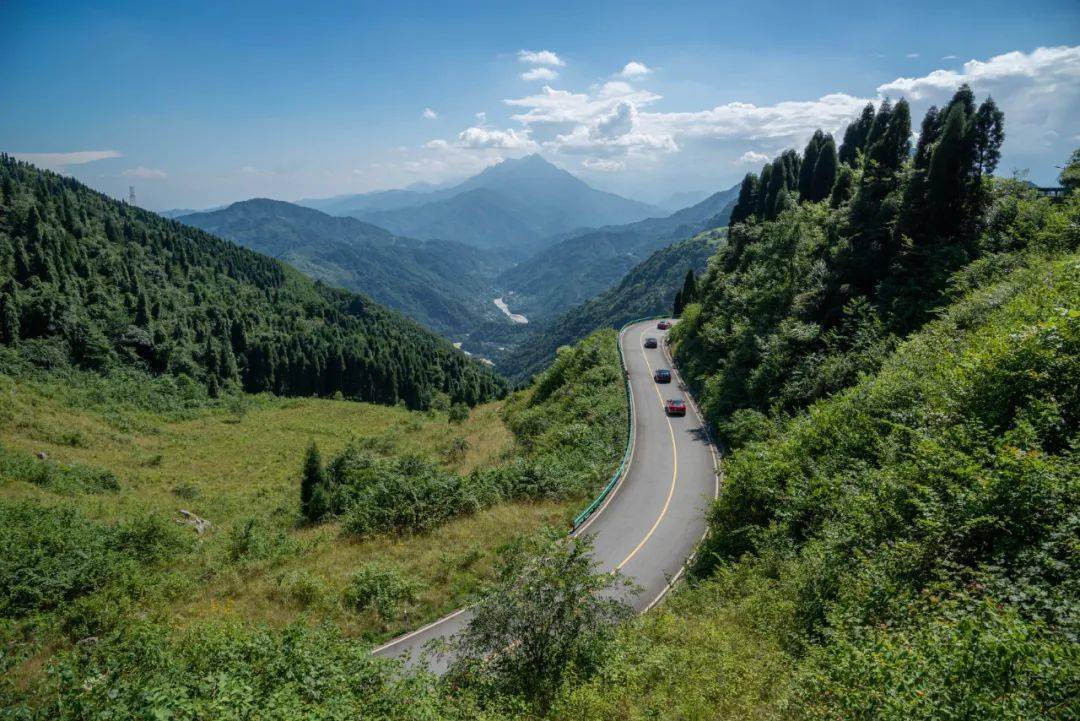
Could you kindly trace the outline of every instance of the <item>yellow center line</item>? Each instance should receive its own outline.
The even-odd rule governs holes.
[[[667,497],[659,515],[652,526],[640,542],[616,567],[618,571],[633,558],[649,540],[667,513],[675,490],[678,467],[677,447],[672,424],[670,419],[667,415],[665,410],[665,419],[667,423],[671,440],[673,453],[673,473]],[[648,367],[650,378],[653,374],[653,369],[643,348],[643,357]],[[664,400],[657,384],[654,383],[654,388],[661,402],[661,408],[664,408]],[[644,329],[639,338],[639,347],[643,347]]]

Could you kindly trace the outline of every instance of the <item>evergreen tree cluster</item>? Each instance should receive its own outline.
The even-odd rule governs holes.
[[[687,272],[682,288],[676,292],[673,309],[673,314],[677,317],[681,315],[685,306],[695,302],[698,296],[697,278],[692,267]]]
[[[954,274],[981,258],[995,258],[1031,247],[1058,253],[1076,245],[1075,226],[1052,217],[1051,202],[1021,182],[992,179],[1004,137],[1004,116],[990,97],[979,103],[967,85],[960,87],[946,106],[928,110],[913,149],[910,108],[905,100],[869,105],[847,128],[837,151],[824,133],[815,133],[801,157],[789,149],[757,175],[745,178],[729,232],[729,245],[718,252],[697,285],[698,300],[674,333],[678,356],[687,376],[703,386],[704,406],[714,422],[728,429],[730,441],[754,432],[747,412],[773,414],[791,411],[853,383],[860,373],[872,371],[897,341],[923,325],[949,297]]]
[[[747,174],[744,178],[730,221],[732,225],[745,222],[752,217],[763,219],[773,219],[784,209],[801,200],[817,202],[829,197],[837,176],[839,165],[837,149],[833,138],[819,129],[813,134],[801,156],[795,150],[787,150],[772,163],[766,164],[759,175]]]
[[[41,365],[67,363],[102,371],[119,366],[136,366],[153,372],[187,376],[205,385],[213,395],[230,388],[287,395],[329,395],[339,392],[353,399],[423,408],[437,391],[470,405],[504,394],[505,384],[493,373],[416,324],[361,296],[312,282],[287,265],[179,223],[107,198],[68,178],[23,163],[0,155],[0,343],[20,346],[29,358]]]

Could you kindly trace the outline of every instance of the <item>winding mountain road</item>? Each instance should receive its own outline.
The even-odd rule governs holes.
[[[594,537],[594,555],[604,570],[620,569],[643,589],[631,600],[636,610],[645,612],[658,602],[681,574],[684,564],[706,532],[706,506],[718,493],[719,479],[716,473],[716,458],[698,411],[683,388],[663,341],[665,332],[656,329],[656,321],[643,321],[624,328],[619,337],[629,377],[632,402],[634,406],[633,448],[624,474],[603,504],[574,531],[574,535],[588,534]],[[407,663],[415,663],[426,643],[455,634],[469,622],[469,610],[465,608],[375,649],[374,654],[387,657],[407,656]],[[668,417],[662,401],[675,397],[687,399],[688,410],[686,417]],[[658,368],[672,368],[673,379],[671,384],[655,384],[652,373]],[[427,658],[428,668],[438,673],[446,669],[449,658],[436,656]],[[651,336],[660,340],[658,349],[644,349],[644,339]]]

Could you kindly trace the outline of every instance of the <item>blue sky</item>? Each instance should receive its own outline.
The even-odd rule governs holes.
[[[981,97],[990,91],[1006,111],[1007,137],[1000,173],[1026,168],[1036,182],[1052,183],[1059,165],[1080,137],[1080,3],[1066,2],[798,3],[472,3],[464,4],[344,3],[36,3],[8,0],[0,5],[7,47],[1,80],[0,149],[70,174],[105,192],[123,196],[131,183],[146,208],[206,207],[258,195],[293,199],[454,180],[503,158],[536,152],[601,188],[652,201],[683,190],[713,190],[730,185],[784,147],[801,144],[818,125],[834,132],[869,98],[906,95],[917,113],[948,95],[952,86],[967,79]]]

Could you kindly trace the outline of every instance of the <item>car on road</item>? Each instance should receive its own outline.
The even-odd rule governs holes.
[[[662,368],[656,370],[654,373],[654,381],[657,383],[670,383],[672,380],[671,370]]]
[[[682,399],[674,398],[665,401],[665,411],[668,416],[686,416],[686,404]]]
[[[672,322],[665,320],[663,320],[657,323],[657,329],[662,330],[666,330],[672,327]]]
[[[653,337],[647,337],[644,341],[644,348],[652,348],[654,349],[658,347],[657,339]]]

